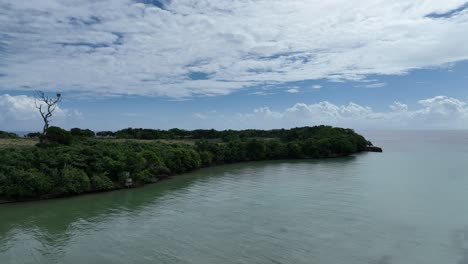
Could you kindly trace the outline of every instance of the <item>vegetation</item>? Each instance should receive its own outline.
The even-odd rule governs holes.
[[[17,138],[18,136],[17,134],[9,132],[1,131],[0,132],[0,138],[4,139],[5,138]]]
[[[84,137],[91,138],[95,137],[95,133],[92,130],[88,129],[72,128],[70,131],[71,135],[75,137]]]
[[[57,127],[49,127],[40,144],[33,147],[11,147],[0,149],[0,197],[15,199],[45,198],[122,188],[129,174],[135,185],[141,185],[157,181],[168,176],[182,173],[207,166],[237,162],[282,159],[317,158],[325,158],[349,155],[366,149],[371,143],[352,130],[323,126],[263,131],[257,130],[231,131],[199,130],[189,131],[172,129],[168,131],[136,129],[127,129],[118,131],[113,135],[118,138],[141,139],[183,139],[190,138],[195,144],[169,143],[152,141],[118,140],[107,140],[91,138],[92,134],[88,130],[74,129],[70,132]]]
[[[43,134],[39,132],[32,132],[27,134],[24,136],[27,138],[38,138]]]

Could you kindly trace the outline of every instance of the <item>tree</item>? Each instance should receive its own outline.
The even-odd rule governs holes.
[[[1,131],[0,132],[0,138],[16,138],[18,137],[17,134],[9,132]]]
[[[70,131],[71,135],[77,137],[86,137],[90,138],[95,137],[95,133],[92,130],[88,129],[72,128]]]
[[[70,132],[60,128],[59,127],[51,126],[46,131],[46,135],[42,137],[41,142],[46,144],[48,145],[52,144],[53,145],[59,144],[60,145],[70,145],[72,142],[73,138],[71,133]]]
[[[58,104],[61,101],[62,97],[60,93],[57,93],[55,97],[50,97],[46,95],[45,94],[45,93],[41,91],[37,91],[35,95],[35,105],[36,107],[39,111],[42,117],[44,122],[43,132],[44,136],[46,134],[49,127],[50,120],[49,119],[53,114],[54,110],[55,111]]]

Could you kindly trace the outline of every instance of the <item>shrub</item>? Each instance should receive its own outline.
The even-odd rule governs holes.
[[[149,150],[146,150],[141,153],[141,155],[145,161],[145,168],[154,174],[162,167],[164,167],[164,164],[161,158],[155,153]]]
[[[153,175],[149,170],[145,169],[145,170],[138,172],[133,175],[133,179],[138,182],[143,183],[148,183],[152,181]]]
[[[302,158],[303,156],[303,154],[301,146],[297,143],[292,142],[287,144],[288,157],[291,158]]]
[[[32,168],[30,169],[18,169],[11,171],[6,175],[0,176],[0,182],[1,186],[0,193],[8,197],[15,198],[20,198],[37,197],[43,195],[47,193],[51,190],[52,185],[50,179],[45,175],[37,170]]]
[[[30,138],[38,138],[43,134],[39,132],[31,132],[33,133],[29,133],[25,135],[25,137]]]
[[[252,160],[261,160],[265,158],[266,156],[266,149],[265,145],[264,140],[252,139],[247,142],[247,143],[246,147],[247,153],[251,161]]]
[[[114,184],[110,178],[108,177],[106,173],[101,173],[99,174],[95,174],[91,179],[91,183],[94,191],[95,190],[107,190],[112,189],[114,188]]]
[[[0,138],[17,138],[18,136],[17,134],[3,131],[0,131]]]
[[[199,152],[202,166],[207,166],[212,164],[213,162],[214,155],[211,152],[207,151],[201,151]]]
[[[41,139],[41,143],[46,144],[46,145],[50,144],[55,145],[53,144],[70,145],[72,142],[72,137],[71,133],[65,130],[58,127],[49,127],[46,132],[46,135],[42,136]]]
[[[62,169],[63,192],[65,194],[76,194],[86,192],[90,190],[90,180],[86,174],[83,170],[79,169],[67,165]]]
[[[90,138],[95,137],[95,133],[92,130],[88,129],[72,128],[70,131],[71,135],[77,137],[86,137]]]

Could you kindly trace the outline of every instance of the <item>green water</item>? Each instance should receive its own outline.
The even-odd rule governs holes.
[[[317,161],[282,161],[239,164],[205,169],[158,184],[136,189],[62,199],[0,206],[0,264],[57,263],[163,263],[228,264],[232,263],[349,264],[359,263],[388,264],[398,263],[419,264],[468,264],[468,132],[381,132],[364,134],[384,149],[385,153],[366,153],[347,158]]]

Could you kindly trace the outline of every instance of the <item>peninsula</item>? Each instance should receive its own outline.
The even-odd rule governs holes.
[[[157,182],[165,178],[208,166],[251,161],[290,159],[316,159],[340,157],[364,151],[383,151],[352,130],[327,126],[316,126],[287,129],[263,130],[191,130],[174,129],[168,130],[142,129],[129,128],[114,132],[106,131],[95,133],[88,129],[73,128],[69,131],[56,127],[49,127],[45,135],[33,132],[21,139],[12,133],[0,132],[0,201],[17,201],[43,199],[75,195],[85,193],[111,190]]]

